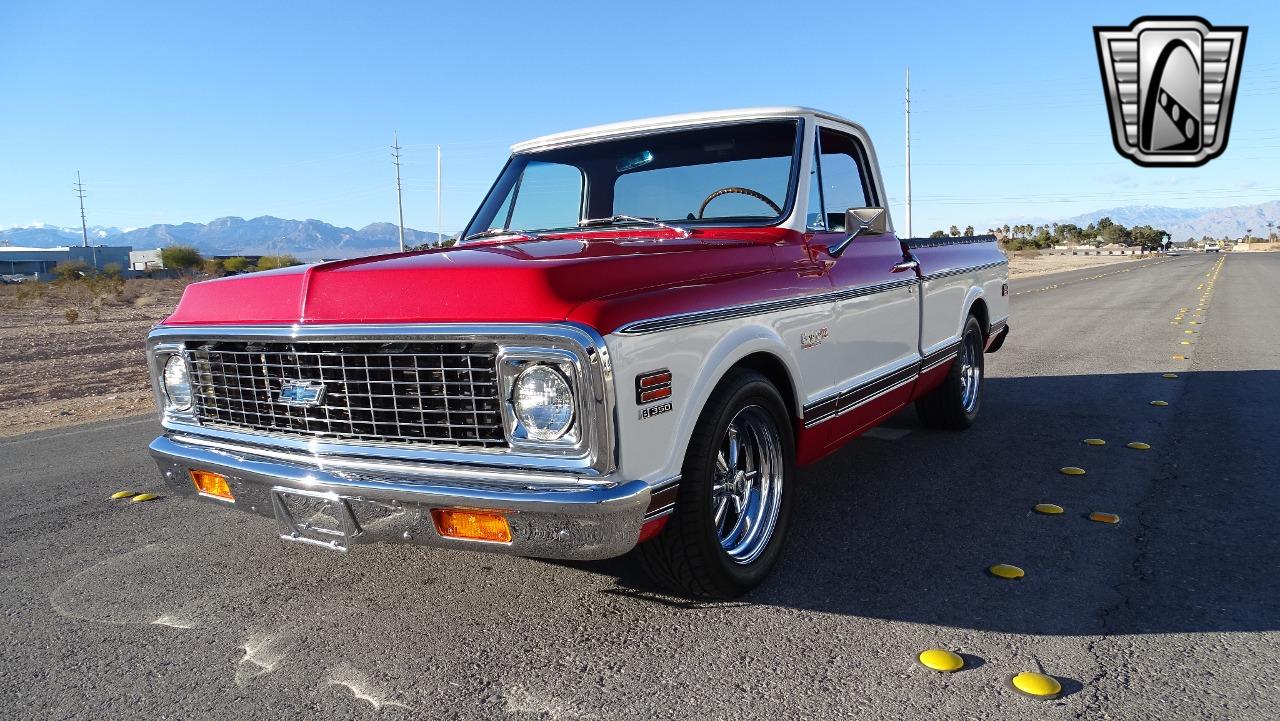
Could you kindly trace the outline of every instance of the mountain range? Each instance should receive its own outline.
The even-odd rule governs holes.
[[[336,226],[316,219],[292,220],[263,216],[255,218],[224,217],[205,223],[158,224],[143,228],[126,228],[95,226],[88,229],[92,243],[107,245],[127,245],[139,250],[178,244],[192,245],[208,256],[291,254],[303,259],[354,257],[398,250],[398,227],[391,223],[373,223],[359,229]],[[1179,242],[1202,236],[1240,238],[1250,231],[1256,236],[1266,237],[1268,220],[1280,226],[1280,200],[1260,204],[1217,208],[1177,208],[1145,205],[1109,208],[1055,221],[1085,226],[1105,216],[1125,226],[1148,225],[1166,230]],[[81,229],[39,225],[25,227],[0,230],[0,244],[29,247],[53,247],[82,243]],[[436,233],[405,228],[406,246],[437,242],[443,237]]]
[[[96,226],[89,228],[90,243],[106,245],[127,245],[139,250],[180,244],[194,246],[207,256],[290,254],[305,259],[352,257],[395,251],[399,246],[397,225],[390,223],[373,223],[359,229],[336,226],[317,220],[290,220],[267,216],[254,218],[224,217],[205,223],[160,224],[142,228],[126,229]],[[0,230],[0,244],[29,247],[50,247],[81,244],[81,229],[39,225],[33,226]],[[436,233],[405,228],[405,244],[410,245],[439,242],[441,236]]]
[[[1266,237],[1268,221],[1280,226],[1280,200],[1260,204],[1215,208],[1177,208],[1143,205],[1104,209],[1055,221],[1061,223],[1071,223],[1084,227],[1105,216],[1125,226],[1148,225],[1166,230],[1178,242],[1193,239],[1199,240],[1202,236],[1240,238],[1250,231],[1255,237]]]

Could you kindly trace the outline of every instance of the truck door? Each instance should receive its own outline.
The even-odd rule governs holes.
[[[902,246],[895,234],[860,235],[836,258],[824,250],[846,238],[845,211],[850,208],[884,207],[863,143],[856,136],[833,128],[819,126],[817,141],[818,176],[823,210],[820,217],[810,208],[811,245],[823,247],[835,299],[830,351],[835,357],[839,393],[826,442],[836,444],[893,414],[909,401],[918,370],[920,310],[915,266],[905,262]]]

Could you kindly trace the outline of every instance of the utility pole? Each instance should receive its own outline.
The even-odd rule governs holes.
[[[1267,221],[1268,233],[1268,242],[1274,242],[1274,236],[1272,230],[1274,225],[1274,221]]]
[[[77,171],[77,180],[75,186],[76,193],[79,199],[82,222],[82,239],[83,247],[90,248],[87,236],[87,222],[84,204],[85,193],[81,178],[80,171]],[[96,248],[92,248],[91,253],[92,261],[94,268],[97,268]]]
[[[87,223],[84,204],[85,193],[83,185],[81,181],[80,171],[77,171],[77,180],[75,186],[76,193],[79,199],[80,209],[82,220],[82,233],[83,247],[89,247],[87,236]]]
[[[393,138],[392,155],[396,169],[396,178],[397,200],[399,216],[399,248],[400,252],[405,252],[402,192],[400,169],[401,164],[400,157],[401,146],[398,145],[398,131],[393,131]]]
[[[443,239],[442,206],[442,159],[441,146],[436,144],[437,166],[436,188],[437,212],[437,244],[442,243]]]
[[[906,237],[912,237],[912,204],[910,127],[910,101],[909,78],[909,67],[907,65],[905,79],[905,202],[906,230]]]

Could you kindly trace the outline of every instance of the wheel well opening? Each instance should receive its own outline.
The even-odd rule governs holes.
[[[746,356],[735,363],[734,368],[744,368],[756,371],[773,383],[787,403],[793,419],[799,418],[799,403],[793,382],[785,365],[778,357],[770,353],[761,351]]]
[[[981,330],[984,338],[989,334],[990,328],[989,313],[985,301],[980,298],[975,300],[969,311],[970,314],[976,317],[980,324]]]

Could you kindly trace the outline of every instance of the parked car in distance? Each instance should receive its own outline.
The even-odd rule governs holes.
[[[653,118],[552,135],[518,144],[455,247],[323,263],[192,284],[171,316],[149,335],[148,356],[165,432],[150,448],[172,490],[273,519],[280,538],[342,551],[362,542],[383,541],[564,559],[599,559],[631,552],[657,581],[691,596],[732,597],[760,584],[779,558],[795,508],[797,467],[814,462],[913,403],[928,426],[959,430],[974,424],[983,405],[984,354],[998,350],[1009,333],[1007,262],[991,236],[904,240],[895,234],[873,144],[862,126],[835,115],[805,108],[763,108]]]
[[[1208,253],[1212,252],[1216,253],[1221,251],[1222,247],[1220,241],[1207,241],[1204,246],[1204,252]]]

